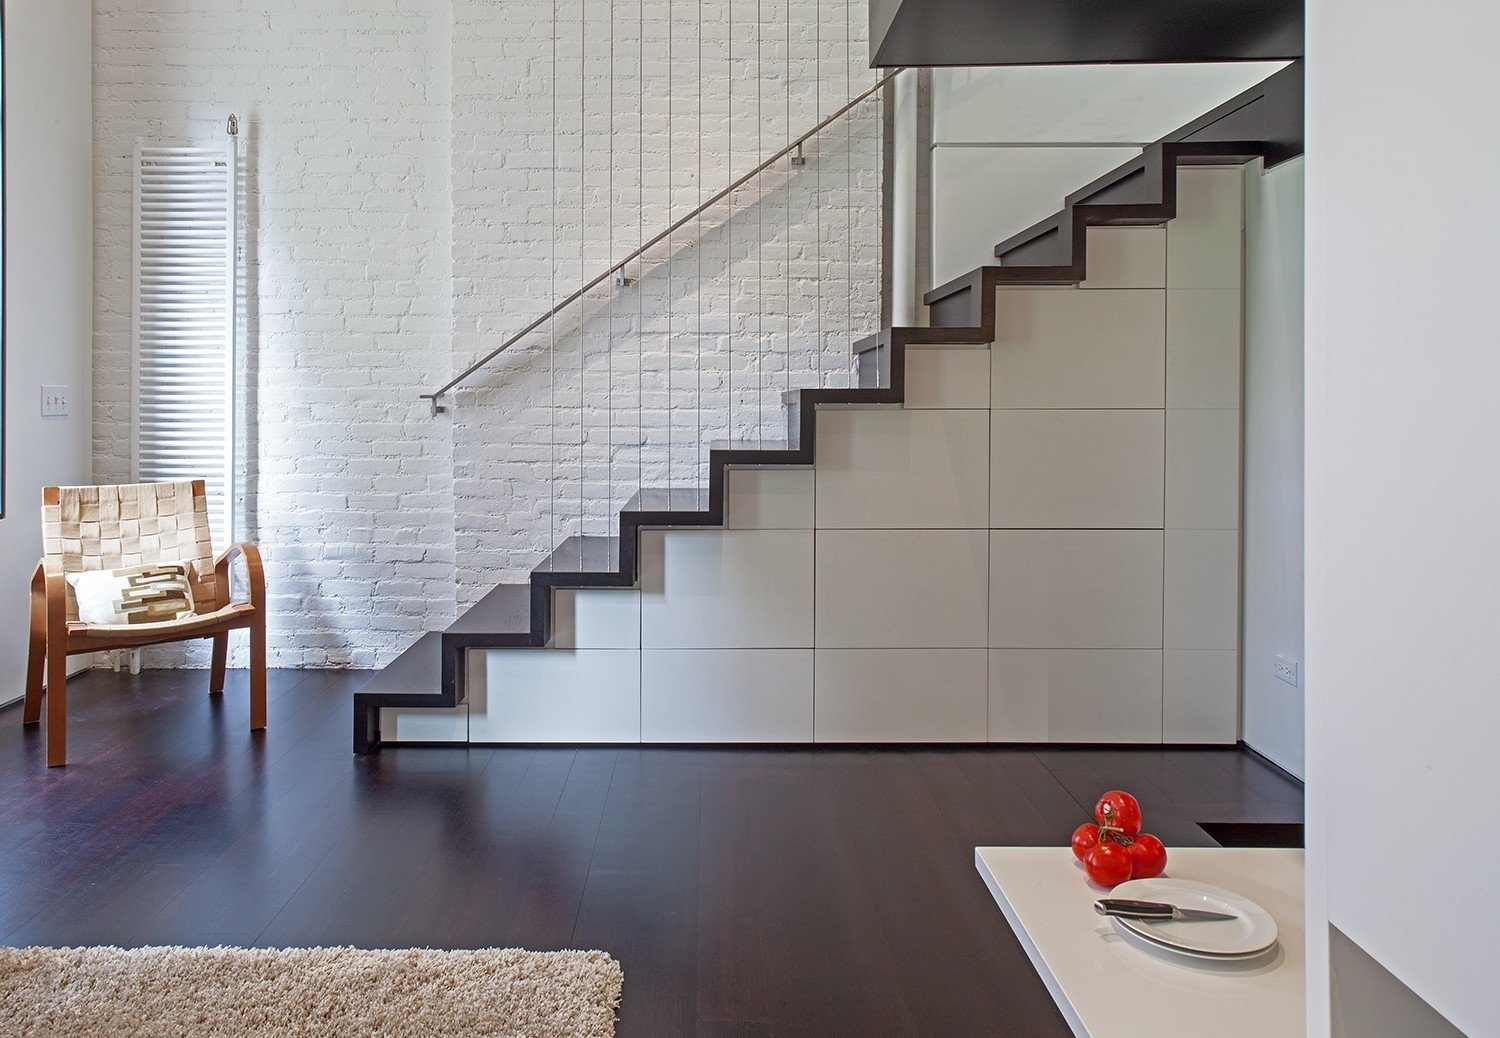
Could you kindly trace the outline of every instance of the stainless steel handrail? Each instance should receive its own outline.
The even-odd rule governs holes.
[[[577,290],[557,303],[553,307],[435,391],[421,394],[421,399],[431,400],[434,412],[442,411],[438,400],[506,350],[520,341],[655,246],[787,156],[800,149],[802,145],[882,88],[905,69],[895,68],[834,112],[753,169],[739,178]]]

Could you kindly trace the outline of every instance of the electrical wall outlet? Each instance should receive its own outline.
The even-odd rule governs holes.
[[[67,386],[43,385],[41,389],[41,417],[64,417],[68,416]]]
[[[1276,654],[1273,661],[1273,672],[1275,677],[1284,682],[1295,687],[1299,685],[1299,662],[1281,654]]]

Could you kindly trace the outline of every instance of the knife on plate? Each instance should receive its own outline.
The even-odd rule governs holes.
[[[1227,921],[1237,919],[1236,915],[1197,909],[1185,909],[1169,903],[1126,899],[1096,899],[1093,908],[1100,915],[1144,920],[1175,921]]]

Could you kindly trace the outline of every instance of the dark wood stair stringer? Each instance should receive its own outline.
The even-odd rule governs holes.
[[[354,750],[362,754],[377,751],[381,744],[380,707],[454,707],[464,700],[465,657],[469,649],[543,647],[551,638],[551,595],[554,588],[632,587],[637,581],[640,531],[646,527],[723,526],[730,466],[812,465],[815,457],[816,408],[826,405],[902,404],[905,399],[905,351],[911,347],[990,344],[994,339],[996,290],[1000,285],[1074,285],[1086,279],[1088,227],[1165,223],[1176,214],[1177,169],[1184,165],[1237,163],[1276,153],[1277,144],[1252,141],[1167,141],[1150,146],[1143,154],[1069,196],[1062,211],[996,246],[997,264],[983,266],[924,295],[936,326],[893,326],[857,342],[858,387],[791,390],[782,397],[788,405],[788,441],[775,443],[715,443],[710,449],[708,487],[639,491],[619,514],[619,538],[568,538],[533,571],[527,584],[499,585],[442,632],[428,632],[354,695]],[[432,690],[411,691],[415,683]]]

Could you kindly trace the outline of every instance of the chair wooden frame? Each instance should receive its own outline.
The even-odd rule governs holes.
[[[72,655],[205,638],[213,640],[209,693],[222,694],[226,674],[229,632],[236,629],[249,630],[250,668],[250,729],[259,731],[266,726],[266,612],[264,570],[259,552],[253,543],[239,542],[214,557],[211,580],[199,580],[203,601],[197,602],[197,616],[151,626],[152,630],[136,632],[123,627],[89,628],[69,619],[73,610],[63,557],[50,551],[39,562],[31,582],[29,647],[23,721],[26,727],[40,722],[44,697],[46,702],[46,757],[49,768],[66,764],[66,660]],[[236,555],[244,559],[248,578],[249,603],[231,604],[231,567]],[[199,520],[206,531],[205,482],[197,479],[190,484]],[[63,499],[61,487],[44,488],[44,513]]]

